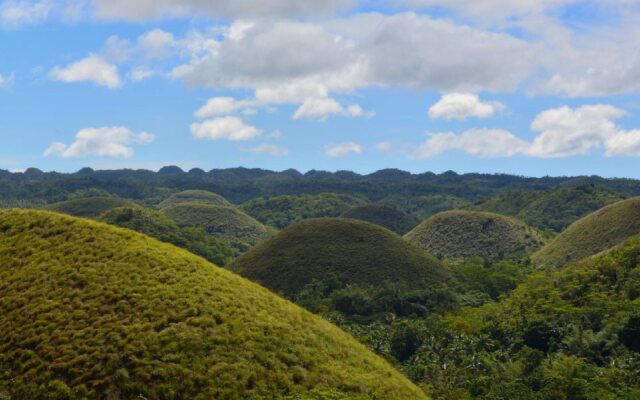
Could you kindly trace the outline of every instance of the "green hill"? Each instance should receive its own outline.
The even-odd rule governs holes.
[[[134,203],[117,197],[88,197],[86,198],[79,198],[56,203],[45,208],[48,210],[58,212],[78,217],[91,218],[96,218],[103,214],[104,212],[114,208],[123,207],[127,207],[138,206]]]
[[[320,194],[288,195],[269,197],[262,197],[251,200],[241,205],[241,209],[263,223],[281,229],[293,223],[306,219],[322,217],[337,217],[356,205],[362,204],[365,201],[358,197],[340,194],[330,193],[322,193]]]
[[[250,245],[254,245],[270,236],[268,229],[258,221],[232,206],[220,206],[198,203],[180,203],[164,208],[162,211],[176,222],[180,227],[196,227],[203,228],[208,234],[225,238],[242,241]]]
[[[509,256],[532,252],[542,245],[542,240],[538,232],[519,221],[513,218],[491,213],[470,211],[447,211],[435,215],[420,224],[405,236],[412,243],[439,257],[448,258],[465,258],[480,257],[491,262]]]
[[[535,227],[543,230],[548,229],[559,232],[575,221],[607,205],[624,199],[625,195],[606,188],[593,185],[580,185],[573,187],[561,187],[542,192],[529,190],[509,191],[497,195],[477,206],[479,210],[494,212],[501,214],[513,216]]]
[[[557,267],[569,262],[576,261],[610,248],[619,244],[631,236],[640,233],[640,196],[630,199],[618,202],[603,208],[577,221],[532,256],[532,262],[541,267]]]
[[[382,226],[392,231],[401,235],[405,234],[419,224],[417,218],[409,215],[395,207],[383,204],[369,204],[352,208],[343,214],[342,217],[360,220]]]
[[[279,399],[289,395],[305,398],[304,392],[325,389],[333,392],[367,394],[376,399],[426,399],[425,395],[385,362],[338,328],[282,299],[264,289],[185,251],[134,232],[91,221],[40,211],[0,210],[0,392],[0,398],[22,399],[140,398],[155,399]],[[323,398],[309,395],[308,399]]]
[[[215,193],[202,190],[187,190],[172,195],[157,206],[162,209],[174,205],[182,203],[199,203],[222,206],[228,206],[232,204],[221,196]]]
[[[99,219],[109,224],[133,230],[163,241],[186,249],[218,265],[224,265],[234,258],[235,252],[227,241],[207,234],[202,228],[195,228],[189,227],[181,228],[169,217],[159,211],[141,207],[122,207],[107,211]]]
[[[380,285],[387,281],[405,284],[410,287],[419,288],[435,283],[441,283],[449,278],[449,271],[437,260],[416,247],[406,242],[399,236],[381,227],[361,221],[339,218],[322,218],[303,221],[286,228],[277,235],[255,247],[237,259],[230,265],[230,269],[273,290],[292,297],[315,280],[334,278],[345,284]]]

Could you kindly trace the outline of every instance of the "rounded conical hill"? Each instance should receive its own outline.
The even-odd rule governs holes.
[[[341,217],[361,220],[382,226],[392,231],[401,235],[406,233],[416,226],[420,222],[416,218],[392,206],[383,204],[369,204],[355,207],[344,213]]]
[[[621,201],[605,207],[573,223],[565,230],[532,256],[532,261],[537,265],[543,267],[557,267],[569,262],[573,262],[600,252],[620,244],[631,236],[640,233],[640,196],[630,199]]]
[[[212,192],[201,190],[186,190],[172,195],[157,206],[162,209],[180,203],[201,203],[213,205],[224,206],[232,205],[223,197]]]
[[[0,377],[0,393],[3,397],[19,399],[143,398],[154,399],[278,399],[323,387],[343,393],[378,393],[377,398],[404,399],[426,399],[419,390],[381,359],[336,327],[260,287],[185,251],[134,232],[91,221],[40,211],[0,210]]]
[[[406,235],[406,239],[436,256],[444,258],[463,258],[480,257],[488,261],[495,261],[508,256],[532,252],[543,244],[539,233],[518,220],[497,214],[471,211],[447,211],[435,215],[423,222]]]
[[[53,204],[47,207],[47,210],[58,212],[78,217],[91,218],[96,218],[100,216],[105,212],[112,209],[122,207],[137,207],[137,205],[130,201],[116,197],[88,197],[69,200]]]
[[[335,278],[346,284],[380,285],[387,281],[402,283],[414,288],[423,287],[435,283],[441,283],[449,278],[449,272],[439,261],[387,229],[365,222],[342,218],[320,218],[303,221],[288,227],[275,236],[255,247],[229,265],[232,270],[273,290],[292,297],[306,285],[316,280]]]
[[[263,224],[236,208],[231,206],[221,206],[199,203],[178,203],[163,209],[162,211],[176,222],[180,227],[196,227],[203,228],[208,234],[241,241],[250,245],[254,245],[270,236],[268,229]]]

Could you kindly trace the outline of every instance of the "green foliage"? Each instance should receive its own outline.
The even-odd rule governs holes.
[[[607,205],[625,199],[625,195],[603,187],[591,184],[572,187],[560,187],[546,192],[526,190],[510,191],[499,194],[473,208],[513,216],[529,224],[542,230],[551,230],[559,232],[580,218]]]
[[[225,265],[235,257],[236,253],[227,241],[209,235],[201,228],[179,228],[174,221],[161,212],[140,207],[133,208],[126,207],[109,210],[101,216],[100,220],[109,224],[133,230],[147,235],[157,239],[186,249],[218,265]]]
[[[245,243],[249,245],[254,245],[272,235],[271,233],[264,225],[232,206],[221,206],[199,203],[179,203],[174,205],[163,208],[162,211],[177,223],[181,227],[195,227],[204,229],[207,234]]]
[[[341,216],[344,218],[350,218],[364,221],[382,226],[398,234],[403,235],[420,223],[415,217],[411,216],[392,206],[383,204],[370,204],[356,207],[349,210]]]
[[[422,392],[382,360],[342,331],[264,289],[185,251],[134,232],[87,220],[39,211],[0,210],[0,382],[0,396],[19,399],[145,398],[154,399],[190,398],[195,399],[275,399],[306,394],[306,399],[328,399],[344,393],[339,399],[426,399]]]
[[[408,243],[397,235],[381,227],[361,221],[339,218],[323,218],[303,221],[285,229],[277,235],[253,248],[229,265],[232,270],[277,292],[292,297],[313,281],[334,277],[344,284],[352,284],[381,286],[386,280],[405,284],[411,288],[422,288],[437,284],[441,284],[451,279],[451,272],[438,261],[420,249]]]
[[[574,223],[540,250],[531,256],[535,265],[545,268],[553,268],[561,266],[567,263],[573,262],[611,248],[622,243],[628,238],[640,232],[640,196],[607,206],[589,215]]]
[[[231,204],[221,196],[215,193],[201,190],[188,190],[176,193],[175,193],[160,203],[158,207],[162,209],[171,206],[182,203],[199,203],[220,206],[230,206]]]
[[[353,196],[341,195],[333,193],[322,193],[315,195],[289,195],[270,197],[262,197],[251,200],[241,205],[241,209],[261,222],[267,225],[281,229],[293,223],[306,219],[322,217],[337,217],[344,213],[355,205],[362,204],[363,200]]]
[[[525,224],[512,218],[491,213],[467,211],[448,211],[436,215],[423,222],[406,235],[406,239],[440,258],[464,258],[479,257],[487,261],[491,262],[511,256],[529,253],[542,245],[542,239],[539,233]]]
[[[93,218],[97,218],[105,212],[112,209],[122,207],[137,207],[137,205],[133,202],[115,197],[79,197],[73,199],[54,204],[46,207],[47,210],[58,212],[78,217]]]

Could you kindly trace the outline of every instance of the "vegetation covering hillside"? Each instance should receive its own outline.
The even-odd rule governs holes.
[[[227,206],[232,204],[218,194],[201,190],[187,190],[173,194],[158,205],[159,208],[164,208],[181,203],[201,203],[222,206]]]
[[[344,213],[355,205],[361,204],[365,201],[356,197],[331,193],[322,193],[315,195],[289,195],[270,197],[263,197],[252,200],[242,204],[241,209],[258,220],[266,225],[272,226],[281,229],[293,223],[306,219],[322,217],[337,217]]]
[[[158,211],[141,207],[123,207],[110,210],[101,216],[100,220],[109,224],[133,230],[163,241],[186,249],[218,265],[225,265],[235,257],[236,253],[227,241],[207,234],[204,229],[190,227],[180,228],[174,221],[164,214]]]
[[[273,295],[264,289],[185,251],[134,232],[91,221],[40,211],[0,210],[0,347],[0,396],[4,398],[29,399],[134,398],[165,399],[182,398],[205,399],[275,399],[288,397],[310,399],[347,398],[334,393],[364,394],[377,399],[427,399],[420,391],[386,363],[334,326]]]
[[[406,235],[406,239],[440,258],[464,258],[479,257],[491,262],[510,256],[529,253],[538,248],[542,245],[542,239],[538,232],[519,221],[512,218],[492,213],[469,211],[446,211],[438,214],[428,219],[419,225]]]
[[[451,276],[451,272],[437,260],[416,247],[406,242],[399,236],[381,227],[361,221],[339,218],[322,218],[303,221],[287,228],[272,238],[258,245],[229,265],[232,270],[273,290],[292,297],[315,280],[324,280],[333,278],[341,284],[352,284],[381,286],[388,281],[400,283],[412,288],[422,288],[447,281]]]
[[[576,261],[610,248],[619,244],[631,236],[640,233],[640,197],[621,201],[603,208],[577,221],[532,256],[532,262],[541,267],[557,267],[569,262]]]
[[[342,217],[360,220],[382,226],[398,234],[403,235],[419,224],[418,219],[405,213],[393,206],[382,204],[369,204],[352,208],[343,214]]]
[[[558,232],[563,230],[569,225],[582,217],[607,205],[625,199],[625,195],[612,190],[591,184],[592,185],[581,185],[574,187],[560,187],[547,192],[535,191],[525,191],[521,190],[502,193],[484,202],[475,208],[482,210],[495,212],[501,214],[513,216],[533,226],[543,230],[549,229]]]
[[[94,218],[98,217],[108,210],[120,207],[135,207],[136,203],[116,197],[88,197],[86,198],[77,198],[57,203],[46,207],[48,210],[62,213],[77,217]]]
[[[200,203],[179,203],[174,205],[166,207],[162,211],[176,222],[180,227],[194,227],[203,228],[208,234],[239,241],[252,245],[256,244],[270,236],[270,233],[264,225],[232,206],[218,206]]]

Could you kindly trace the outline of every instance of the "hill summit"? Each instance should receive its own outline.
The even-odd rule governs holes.
[[[405,236],[409,241],[439,257],[446,258],[463,258],[480,257],[488,261],[496,261],[507,256],[531,252],[541,246],[543,241],[538,232],[516,219],[492,213],[471,211],[447,211],[436,214],[420,224]]]
[[[144,398],[163,399],[279,399],[321,389],[388,399],[427,399],[422,392],[380,358],[333,325],[276,296],[262,288],[185,251],[134,232],[100,223],[42,211],[0,210],[0,382],[0,397],[20,399]]]
[[[437,283],[441,283],[449,279],[451,273],[436,259],[387,229],[365,222],[342,218],[317,218],[303,221],[288,227],[275,236],[255,247],[229,265],[232,270],[273,290],[292,297],[312,281],[330,278],[336,278],[344,284],[380,285],[387,281],[402,283],[414,288],[420,288]]]

